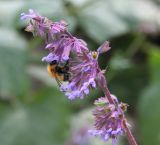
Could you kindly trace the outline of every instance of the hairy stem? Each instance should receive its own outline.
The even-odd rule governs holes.
[[[127,125],[126,120],[123,120],[123,125],[125,128],[128,140],[131,145],[137,145],[136,141],[128,126]]]
[[[129,143],[131,144],[129,145],[137,145],[136,141],[128,126],[127,127],[127,123],[125,119],[123,121],[123,125],[125,129]],[[111,96],[111,94],[108,88],[106,83],[105,82],[105,87],[104,84],[103,84],[102,88],[104,92],[105,96],[109,102],[111,104],[115,104],[115,102]],[[104,82],[105,81],[106,82],[106,80],[102,81]],[[102,78],[105,79],[105,77]]]

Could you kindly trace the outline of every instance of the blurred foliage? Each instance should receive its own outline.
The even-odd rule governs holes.
[[[63,142],[64,137],[67,136],[68,124],[67,120],[69,119],[70,114],[70,110],[66,102],[67,102],[59,91],[55,89],[44,88],[40,90],[34,95],[30,96],[29,95],[25,102],[20,102],[16,100],[12,100],[10,107],[5,105],[6,106],[1,107],[1,116],[0,123],[1,121],[0,130],[0,135],[1,143],[5,145],[14,145],[12,144],[19,145],[28,145],[26,144],[35,145],[43,145],[62,144]],[[3,114],[2,109],[8,109]]]
[[[27,90],[28,92],[28,86],[29,80],[25,73],[25,66],[27,62],[27,52],[25,48],[26,48],[26,41],[19,36],[16,31],[5,28],[1,27],[3,28],[0,28],[0,49],[0,59],[1,57],[0,66],[0,79],[1,77],[0,85],[0,92],[4,95],[10,96],[10,95],[14,96],[15,95],[23,95]],[[19,86],[21,87],[16,87]],[[15,84],[16,82],[16,86]]]
[[[55,21],[65,19],[69,24],[69,30],[76,36],[86,41],[91,49],[94,50],[105,40],[109,40],[112,48],[110,52],[101,55],[99,62],[102,69],[107,69],[106,74],[109,88],[113,94],[117,95],[120,101],[126,102],[130,105],[128,110],[128,114],[135,124],[134,133],[140,145],[155,145],[160,144],[159,111],[160,69],[160,17],[159,0],[98,0],[100,1],[92,0],[32,0],[28,1],[12,0],[0,0],[0,140],[2,145],[62,145],[70,142],[74,145],[87,145],[94,144],[91,142],[88,143],[80,141],[75,143],[73,137],[83,129],[83,125],[93,124],[88,122],[84,116],[90,113],[84,109],[92,105],[94,100],[104,94],[99,90],[93,90],[90,96],[83,100],[69,101],[63,94],[59,92],[55,81],[48,76],[46,69],[46,64],[41,62],[41,57],[47,53],[43,49],[43,42],[40,38],[35,38],[30,34],[23,30],[27,23],[20,21],[20,13],[27,12],[30,7],[42,15],[46,16]],[[97,144],[102,144],[97,140],[92,141]],[[82,138],[86,132],[82,132]],[[124,145],[128,143],[122,140]]]
[[[150,67],[151,81],[149,85],[146,89],[144,89],[140,99],[139,106],[139,111],[140,125],[142,137],[141,139],[143,143],[143,144],[147,145],[154,144],[160,144],[160,129],[159,124],[160,118],[158,114],[160,113],[159,105],[160,95],[159,91],[160,89],[160,76],[159,78],[160,70],[160,50],[154,47],[152,47],[152,49],[150,52],[149,59],[148,59]]]

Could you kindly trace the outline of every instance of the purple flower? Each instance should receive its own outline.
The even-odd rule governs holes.
[[[123,135],[125,132],[123,125],[124,114],[124,110],[125,112],[127,108],[127,105],[123,103],[118,104],[118,102],[119,101],[115,100],[116,97],[112,95],[112,99],[113,97],[115,101],[117,101],[116,104],[109,104],[109,103],[105,97],[101,98],[95,101],[95,105],[97,105],[96,109],[93,112],[93,114],[95,118],[95,130],[89,130],[89,133],[96,136],[100,136],[104,141],[108,141],[109,138],[113,139],[112,140],[112,145],[116,145],[117,139],[117,138],[119,135]]]
[[[52,39],[52,38],[55,33],[58,33],[66,31],[67,27],[67,23],[66,22],[62,20],[59,22],[53,22],[47,18],[45,17],[43,17],[38,14],[32,10],[30,9],[28,14],[23,13],[21,14],[21,18],[22,20],[26,20],[26,19],[30,20],[29,24],[26,29],[26,31],[33,32],[33,33],[42,37],[45,37],[46,39]],[[46,38],[47,37],[51,37],[50,38]]]
[[[124,113],[127,109],[127,105],[123,103],[119,103],[117,98],[115,96],[111,95],[108,89],[104,73],[106,71],[100,69],[98,64],[98,60],[99,54],[106,52],[110,49],[108,41],[104,42],[98,49],[97,51],[90,52],[87,45],[84,41],[73,36],[68,32],[67,27],[68,26],[66,22],[62,20],[58,22],[53,22],[47,18],[41,16],[32,10],[30,9],[28,14],[22,13],[20,18],[23,20],[29,20],[29,24],[25,30],[29,32],[32,32],[34,36],[39,36],[44,39],[46,44],[45,48],[49,51],[48,55],[42,58],[42,61],[46,61],[48,63],[54,62],[56,60],[57,66],[52,71],[56,71],[60,70],[61,76],[64,75],[63,79],[57,80],[60,85],[60,90],[64,92],[67,97],[72,100],[76,98],[80,98],[82,99],[90,93],[90,89],[96,89],[97,85],[101,88],[105,95],[106,96],[95,101],[96,108],[93,112],[95,119],[95,129],[89,131],[92,135],[99,136],[105,141],[111,138],[112,140],[112,145],[116,145],[118,136],[123,134],[126,132],[129,140],[132,144],[136,144],[136,142],[132,136],[128,127],[127,121],[125,120]],[[65,84],[60,82],[62,80],[68,80],[68,83]],[[60,67],[63,62],[66,68]],[[53,75],[54,78],[57,75]],[[67,74],[66,77],[64,74]]]
[[[88,48],[86,47],[86,43],[82,40],[74,37],[74,41],[72,40],[73,41],[72,46],[73,52],[75,51],[78,57],[77,56],[76,60],[71,59],[70,62],[70,72],[71,76],[69,81],[67,85],[62,85],[61,87],[61,91],[65,92],[65,95],[69,97],[68,98],[72,100],[76,98],[80,98],[82,99],[89,94],[89,92],[90,88],[95,89],[98,83],[98,85],[100,85],[104,82],[101,81],[101,76],[103,76],[103,71],[99,68],[98,61],[98,57],[100,53],[104,53],[105,51],[109,49],[109,45],[107,41],[101,46],[99,47],[98,51],[88,52]]]
[[[89,51],[87,47],[87,46],[86,42],[81,39],[79,39],[75,37],[71,40],[71,44],[73,51],[74,52],[78,54],[86,52],[88,53]]]
[[[52,40],[52,42],[46,45],[46,49],[50,50],[49,51],[49,54],[41,59],[43,60],[41,61],[45,61],[49,63],[55,60],[57,60],[57,62],[64,62],[68,60],[69,58],[70,53],[71,49],[69,45],[70,45],[68,41],[68,39],[70,39],[67,35],[57,34],[57,38],[54,39],[56,40]]]
[[[32,10],[30,9],[28,14],[22,13],[21,15],[21,19],[24,20],[30,20],[29,23],[29,24],[26,28],[25,30],[29,32],[31,32],[35,35],[41,36],[42,37],[46,37],[46,34],[50,28],[51,23],[52,23],[48,18],[44,17],[41,16]]]
[[[104,53],[111,49],[109,46],[109,42],[107,41],[105,41],[98,49],[97,51],[99,54]]]
[[[79,60],[71,62],[70,63],[70,69],[71,77],[68,84],[67,85],[63,85],[61,86],[61,90],[64,91],[66,96],[68,96],[68,98],[72,100],[79,97],[79,98],[83,99],[84,97],[85,96],[89,94],[89,89],[92,88],[96,88],[96,80],[97,74],[101,71],[98,65],[97,58],[97,52],[91,52],[87,54],[85,52],[80,58],[79,56]]]
[[[75,38],[77,37],[71,37],[67,35],[69,34],[65,34],[61,33],[63,34],[59,33],[61,34],[57,34],[57,36],[51,43],[47,44],[46,49],[49,49],[50,53],[46,56],[42,58],[42,61],[45,61],[49,63],[54,60],[57,60],[59,62],[66,62],[69,58],[71,52],[75,54],[76,55],[78,55],[82,53],[82,52],[86,52],[89,51],[87,47],[85,42],[80,39]]]
[[[29,13],[28,14],[22,13],[21,14],[21,19],[24,20],[32,18],[30,19],[36,19],[34,18],[41,17],[35,12],[33,11],[35,10],[29,9]]]
[[[87,47],[87,44],[82,40],[72,36],[67,30],[67,23],[63,20],[62,20],[58,22],[53,22],[47,18],[39,15],[37,13],[30,9],[28,14],[22,13],[21,15],[21,19],[23,20],[30,19],[29,24],[26,28],[26,31],[31,32],[35,35],[37,35],[45,39],[46,45],[46,49],[50,50],[49,51],[49,54],[41,59],[43,60],[41,61],[45,61],[49,63],[52,61],[56,60],[61,63],[62,62],[66,62],[69,58],[71,52],[72,52],[76,55],[80,55],[83,51],[84,52],[88,53],[89,51]]]
[[[55,22],[51,24],[51,31],[53,34],[62,32],[66,31],[67,27],[68,24],[63,20],[59,21],[61,22]]]

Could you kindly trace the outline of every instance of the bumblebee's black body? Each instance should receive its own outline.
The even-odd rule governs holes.
[[[68,66],[62,67],[57,66],[56,65],[55,70],[59,75],[63,75],[64,76],[63,81],[68,81],[69,77],[69,72],[68,74],[69,67]]]
[[[61,64],[57,63],[56,59],[55,61],[52,61],[48,66],[48,71],[51,75],[51,76],[55,78],[58,84],[60,85],[62,83],[59,81],[68,81],[69,79],[69,74],[68,70],[69,72],[68,60],[65,64]]]

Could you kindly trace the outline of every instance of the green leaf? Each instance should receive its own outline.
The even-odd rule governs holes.
[[[59,16],[63,16],[65,13],[64,14],[65,10],[63,4],[64,3],[60,0],[59,1],[53,0],[49,0],[41,1],[35,0],[33,1],[26,1],[24,7],[23,11],[26,10],[24,11],[28,11],[28,9],[32,9],[36,11],[42,15],[42,14],[50,17]]]
[[[158,8],[154,3],[150,2],[135,0],[128,1],[124,0],[101,0],[97,1],[90,1],[88,5],[86,1],[86,5],[80,6],[77,13],[78,14],[80,23],[85,31],[86,31],[91,38],[98,42],[102,42],[109,38],[120,35],[129,31],[136,27],[142,22],[149,22],[156,21],[156,17],[158,17],[158,12],[159,12]],[[145,12],[144,14],[144,10],[145,8]]]
[[[17,51],[21,51],[23,52],[26,48],[27,44],[25,40],[26,39],[24,39],[13,29],[6,28],[4,27],[0,27],[0,43],[1,49],[4,48],[6,48],[12,51],[12,50],[15,51],[13,50]]]
[[[160,88],[160,84],[152,84],[144,90],[140,100],[139,107],[139,113],[140,125],[141,136],[140,140],[141,140],[143,145],[160,144],[160,125],[159,127],[160,117],[159,118],[160,110],[159,108],[160,96],[159,92]]]
[[[160,108],[159,110],[160,94],[159,92],[160,88],[160,81],[157,80],[159,80],[160,68],[159,69],[160,63],[160,51],[155,49],[151,49],[153,50],[150,53],[150,60],[149,58],[150,67],[151,81],[149,86],[145,89],[144,89],[140,99],[139,106],[139,119],[141,135],[142,135],[140,139],[142,143],[141,144],[143,145],[160,144],[160,128],[159,124],[160,120]]]
[[[19,16],[18,12],[24,4],[24,1],[16,1],[12,0],[14,1],[0,1],[0,26],[11,27],[12,27],[15,25],[15,21],[18,14]]]
[[[155,48],[155,47],[153,48],[153,46],[151,47],[154,49],[152,49],[149,54],[150,54],[149,60],[150,68],[150,69],[152,73],[151,74],[151,78],[153,82],[158,82],[156,83],[160,82],[160,76],[159,78],[160,72],[160,66],[159,68],[160,64],[160,52],[159,48]]]
[[[70,25],[69,29],[73,32],[76,26],[76,21],[74,17],[70,16],[69,15],[66,9],[65,9],[63,1],[59,0],[60,1],[55,0],[51,0],[41,1],[37,0],[31,1],[17,1],[11,0],[13,1],[0,1],[0,26],[10,27],[10,28],[26,26],[26,23],[21,20],[20,19],[20,14],[24,12],[27,13],[29,9],[33,9],[34,10],[38,13],[44,16],[48,17],[52,19],[54,18],[54,21],[57,20],[65,19],[69,24]]]
[[[27,92],[28,88],[28,78],[26,74],[25,73],[25,68],[27,60],[26,49],[25,51],[26,45],[26,41],[15,32],[14,30],[10,29],[0,28],[0,69],[0,94],[3,96],[8,96],[21,95]]]
[[[112,58],[110,62],[110,67],[116,71],[121,70],[127,69],[132,67],[132,65],[128,58],[126,58],[122,55],[119,53],[117,55],[116,53],[113,57],[112,55]]]

